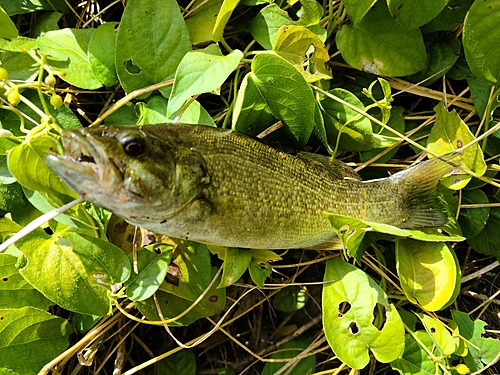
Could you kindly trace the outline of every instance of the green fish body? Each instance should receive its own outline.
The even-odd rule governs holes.
[[[275,149],[237,132],[198,125],[172,124],[154,125],[113,127],[109,126],[64,131],[62,135],[66,155],[47,155],[46,162],[69,186],[88,200],[119,215],[131,224],[176,238],[229,247],[275,249],[298,248],[335,248],[339,242],[324,213],[328,212],[404,228],[433,227],[446,225],[447,215],[437,191],[437,184],[442,176],[454,167],[438,159],[431,159],[384,179],[362,182],[353,170],[342,163],[327,157],[308,153],[288,154]]]

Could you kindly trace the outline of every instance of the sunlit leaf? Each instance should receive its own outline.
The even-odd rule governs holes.
[[[115,64],[114,54],[109,52],[115,50],[116,38],[115,28],[118,23],[116,22],[107,22],[96,29],[90,40],[88,48],[88,56],[91,68],[94,75],[102,84],[108,87],[115,85],[118,81]]]
[[[217,15],[217,16],[213,30],[213,40],[217,42],[221,40],[223,36],[223,32],[226,25],[233,11],[238,4],[240,0],[224,0]]]
[[[59,30],[49,31],[37,39],[37,44],[41,52],[49,55],[53,60],[49,60],[49,64],[56,70],[61,70],[66,73],[60,78],[75,86],[87,89],[97,89],[103,85],[93,74],[87,51],[91,38],[96,29],[71,29],[67,28]]]
[[[191,41],[194,44],[213,40],[213,30],[217,20],[217,16],[222,6],[223,0],[214,0],[208,1],[200,0],[196,0],[191,9],[196,9],[185,21],[188,29]]]
[[[355,24],[361,21],[366,14],[371,8],[375,4],[376,0],[343,0],[342,3],[345,7],[350,20]]]
[[[127,288],[127,297],[134,301],[141,301],[150,297],[159,288],[165,277],[171,260],[173,247],[171,245],[159,244],[154,244],[137,251],[137,268],[138,272],[136,275],[135,270],[131,272],[131,276],[127,281],[125,285]],[[129,256],[130,263],[134,263],[134,257],[132,253]]]
[[[398,239],[396,242],[396,254],[398,274],[403,290],[410,301],[420,304],[423,308],[429,311],[436,311],[446,306],[453,296],[456,288],[460,283],[460,274],[456,272],[459,268],[456,259],[451,250],[446,243],[438,243],[417,241],[405,239]]]
[[[225,254],[223,268],[223,272],[221,282],[218,286],[218,288],[226,287],[235,283],[243,274],[248,267],[252,258],[252,254],[246,249],[231,248],[227,248]]]
[[[404,327],[396,308],[388,302],[387,297],[383,291],[372,278],[362,271],[338,258],[327,260],[324,279],[325,283],[323,291],[323,324],[326,337],[335,354],[345,363],[355,369],[363,369],[370,361],[370,350],[377,360],[384,363],[390,362],[398,358],[403,351],[404,345]],[[378,318],[383,321],[381,326],[374,326],[374,315],[377,311],[377,305],[382,306],[383,316]]]
[[[15,25],[3,8],[0,5],[0,37],[3,38],[17,38],[18,34],[18,31]]]
[[[46,311],[53,302],[46,298],[24,279],[20,274],[16,266],[18,259],[12,255],[6,254],[0,254],[0,308],[10,308],[10,309],[30,306],[38,308]]]
[[[44,365],[62,353],[69,345],[68,339],[73,330],[66,320],[33,307],[24,307],[17,309],[0,309],[0,368],[8,368],[22,375],[37,375]]]
[[[474,136],[467,126],[458,115],[455,110],[448,112],[441,102],[434,109],[436,112],[436,121],[427,140],[427,148],[438,155],[442,155],[450,153],[474,140]],[[486,165],[482,151],[477,143],[464,150],[463,155],[456,157],[467,167],[481,177],[486,170]],[[470,175],[465,174],[461,175],[454,174],[442,180],[442,184],[451,189],[457,190],[463,188],[471,179]]]
[[[442,356],[448,356],[454,353],[456,348],[456,343],[454,338],[445,324],[439,320],[422,313],[416,313],[430,337],[440,352]]]
[[[280,56],[284,58],[293,65],[302,73],[308,82],[314,82],[321,79],[331,79],[331,74],[326,65],[330,58],[328,52],[320,38],[315,34],[303,26],[285,26],[280,28],[275,42],[272,49]]]
[[[176,73],[174,83],[168,104],[167,117],[181,108],[190,97],[201,93],[210,92],[218,89],[237,66],[243,56],[242,52],[238,50],[233,50],[228,56],[223,56],[218,45],[212,44],[204,49],[192,51],[187,53],[179,64]]]

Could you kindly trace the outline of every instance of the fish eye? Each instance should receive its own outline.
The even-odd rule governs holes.
[[[130,156],[137,157],[142,155],[145,151],[145,145],[143,139],[130,137],[126,137],[121,140],[122,146],[126,154]]]

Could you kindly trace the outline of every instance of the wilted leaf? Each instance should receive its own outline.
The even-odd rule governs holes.
[[[387,297],[381,288],[364,272],[338,258],[327,260],[324,279],[326,283],[323,290],[323,324],[326,337],[335,354],[345,363],[355,369],[363,369],[370,361],[369,351],[371,351],[377,360],[384,363],[391,362],[400,356],[404,347],[404,327],[396,308],[388,302]],[[379,318],[383,321],[382,326],[378,327],[374,325],[374,315],[377,310],[377,305],[381,305],[384,316]]]

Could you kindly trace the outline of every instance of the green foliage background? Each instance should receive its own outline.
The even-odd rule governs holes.
[[[500,147],[500,127],[497,114],[500,72],[500,0],[303,0],[299,1],[235,0],[184,1],[166,0],[91,1],[87,2],[51,0],[22,1],[0,0],[0,240],[4,243],[35,219],[78,198],[42,161],[46,153],[61,152],[60,131],[85,126],[181,122],[229,128],[260,138],[269,143],[330,155],[350,163],[365,179],[382,178],[421,159],[460,150],[461,170],[442,181],[442,193],[450,209],[448,226],[439,229],[407,230],[330,214],[328,218],[344,244],[344,251],[282,251],[220,248],[162,237],[134,228],[106,211],[87,202],[78,203],[64,213],[36,224],[37,228],[0,252],[0,373],[16,374],[109,372],[175,374],[290,374],[335,373],[353,370],[428,374],[479,372],[494,368],[500,352],[498,305],[494,303],[500,286],[494,271],[500,257],[498,182]]]

